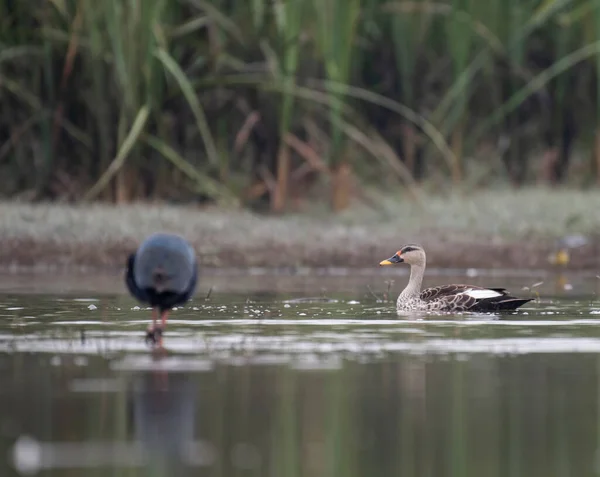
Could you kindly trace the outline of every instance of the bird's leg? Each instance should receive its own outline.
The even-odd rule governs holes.
[[[165,310],[162,314],[161,319],[161,328],[164,330],[166,327],[166,325],[169,313],[169,310]]]
[[[158,309],[153,308],[152,313],[152,325],[148,328],[146,336],[146,340],[154,344],[158,344],[159,347],[162,347],[162,337],[168,318],[169,310],[162,311]],[[161,318],[161,324],[157,326],[157,321],[159,314]]]
[[[159,311],[161,318],[161,323],[158,327],[154,324],[152,335],[153,342],[162,348],[163,343],[162,339],[164,330],[166,327],[166,323],[168,318],[169,310]],[[154,322],[155,324],[156,318]]]
[[[149,327],[149,331],[153,331],[152,332],[156,329],[156,324],[158,316],[159,310],[156,308],[152,308],[152,325],[153,326]]]
[[[148,328],[147,332],[146,339],[155,343],[156,341],[156,336],[155,336],[157,329],[156,323],[157,321],[159,310],[153,307],[152,312],[152,325]]]

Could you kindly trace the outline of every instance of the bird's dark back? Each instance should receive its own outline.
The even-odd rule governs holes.
[[[180,236],[163,233],[158,233],[150,236],[141,244],[135,255],[133,274],[137,286],[141,289],[153,289],[158,287],[162,290],[177,293],[183,293],[188,290],[196,272],[196,259],[194,251],[190,244]]]

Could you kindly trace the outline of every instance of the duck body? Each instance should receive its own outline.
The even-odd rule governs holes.
[[[194,251],[190,244],[183,238],[177,235],[164,233],[156,233],[146,238],[140,245],[136,252],[128,256],[125,278],[126,285],[130,293],[141,302],[149,304],[153,309],[153,326],[149,332],[153,338],[156,325],[156,311],[162,320],[162,327],[160,333],[166,324],[167,314],[173,307],[186,303],[192,296],[196,287],[198,276],[198,267]]]
[[[381,262],[380,265],[391,265],[397,263],[407,263],[412,267],[409,282],[398,298],[396,306],[398,311],[453,312],[486,312],[513,311],[524,304],[532,300],[532,298],[523,299],[513,296],[503,288],[488,288],[471,285],[457,284],[444,285],[420,290],[426,265],[426,256],[422,246],[410,244],[403,247],[392,257]]]
[[[398,296],[397,309],[401,311],[414,311],[469,312],[483,312],[506,311],[514,310],[520,306],[532,300],[530,299],[522,299],[512,296],[503,288],[486,288],[470,285],[454,284],[428,288],[420,292],[417,297]]]

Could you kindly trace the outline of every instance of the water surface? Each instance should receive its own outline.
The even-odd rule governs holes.
[[[431,274],[425,286],[456,281],[507,287],[516,294],[540,296],[517,313],[501,315],[397,316],[392,303],[407,277],[397,274],[277,275],[207,274],[192,302],[172,313],[165,339],[166,353],[153,352],[143,341],[151,313],[125,294],[120,276],[0,276],[0,433],[0,475],[227,476],[244,475],[283,476],[583,476],[600,474],[600,302],[597,298],[600,280],[591,275],[523,274],[511,277],[472,271],[469,277]]]

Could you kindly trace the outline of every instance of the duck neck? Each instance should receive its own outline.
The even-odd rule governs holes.
[[[419,296],[420,292],[425,269],[425,264],[420,265],[411,265],[411,269],[409,281],[406,287],[402,292],[400,296],[404,298],[413,298]]]

